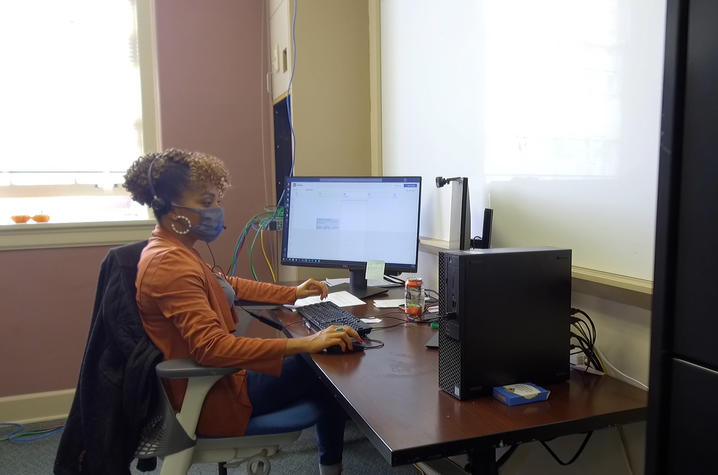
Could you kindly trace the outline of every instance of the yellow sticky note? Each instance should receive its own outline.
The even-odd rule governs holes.
[[[385,263],[384,261],[367,260],[366,275],[366,280],[382,280],[384,275]]]

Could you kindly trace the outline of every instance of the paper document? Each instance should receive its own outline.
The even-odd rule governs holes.
[[[361,318],[360,320],[363,322],[368,324],[379,323],[382,321],[380,318]]]
[[[325,278],[325,283],[330,287],[337,285],[339,285],[345,283],[349,283],[349,278],[333,278],[335,279]]]
[[[378,280],[383,279],[385,267],[384,261],[372,260],[368,260],[366,267],[366,280]]]
[[[401,298],[399,299],[388,299],[374,300],[374,306],[377,308],[392,308],[401,306],[405,304],[405,299]]]
[[[360,305],[364,305],[366,303],[359,299],[347,291],[340,291],[338,292],[330,293],[324,301],[330,301],[341,307]],[[312,296],[296,300],[293,305],[286,305],[286,307],[291,308],[300,307],[320,302],[322,301],[319,296]]]

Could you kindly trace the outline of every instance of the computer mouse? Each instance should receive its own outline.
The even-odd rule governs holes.
[[[326,353],[333,354],[339,354],[356,352],[360,351],[364,351],[365,347],[363,343],[357,342],[352,342],[353,348],[345,351],[342,350],[341,346],[335,345],[329,347],[325,349]]]

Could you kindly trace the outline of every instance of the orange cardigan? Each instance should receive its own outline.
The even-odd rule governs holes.
[[[268,339],[236,337],[232,333],[235,329],[237,318],[215,276],[196,251],[185,246],[168,231],[157,225],[141,256],[138,266],[136,298],[144,328],[150,338],[167,359],[191,358],[203,365],[244,368],[279,376],[281,371],[286,345],[286,338]],[[231,436],[244,434],[252,412],[244,370],[223,378],[215,384],[208,394],[197,427],[198,434],[214,436]],[[276,303],[293,303],[295,299],[295,288],[257,282],[235,277],[227,278],[240,299]],[[187,385],[187,380],[170,380],[165,383],[171,403],[177,410],[181,405]]]

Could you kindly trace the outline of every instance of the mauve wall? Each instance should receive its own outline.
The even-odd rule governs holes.
[[[100,263],[109,248],[105,247],[82,248],[0,252],[0,352],[0,396],[30,393],[70,388],[75,386],[89,326]]]
[[[232,176],[232,186],[223,200],[227,230],[211,245],[217,262],[224,270],[230,262],[235,241],[247,221],[275,199],[271,186],[273,174],[270,134],[270,96],[266,89],[266,24],[263,0],[214,0],[210,2],[191,0],[157,0],[156,5],[162,135],[163,148],[175,147],[212,153],[224,161]],[[258,241],[254,253],[254,263],[261,280],[270,278]],[[239,265],[239,275],[249,276],[249,261],[244,256]],[[207,259],[206,245],[198,243],[197,247]],[[275,240],[269,234],[264,240],[268,247]]]
[[[233,185],[226,197],[227,230],[212,246],[218,263],[224,268],[230,260],[234,241],[248,218],[274,199],[269,185],[273,171],[270,158],[269,99],[264,87],[266,64],[264,36],[265,13],[262,0],[214,0],[209,2],[190,0],[156,0],[162,139],[164,147],[180,147],[212,153],[223,159],[232,173]],[[79,248],[0,252],[0,397],[5,396],[71,388],[75,386],[89,325],[99,266],[109,247]],[[254,261],[261,277],[267,279],[266,265],[259,250]],[[240,262],[241,275],[249,276],[247,258]]]

